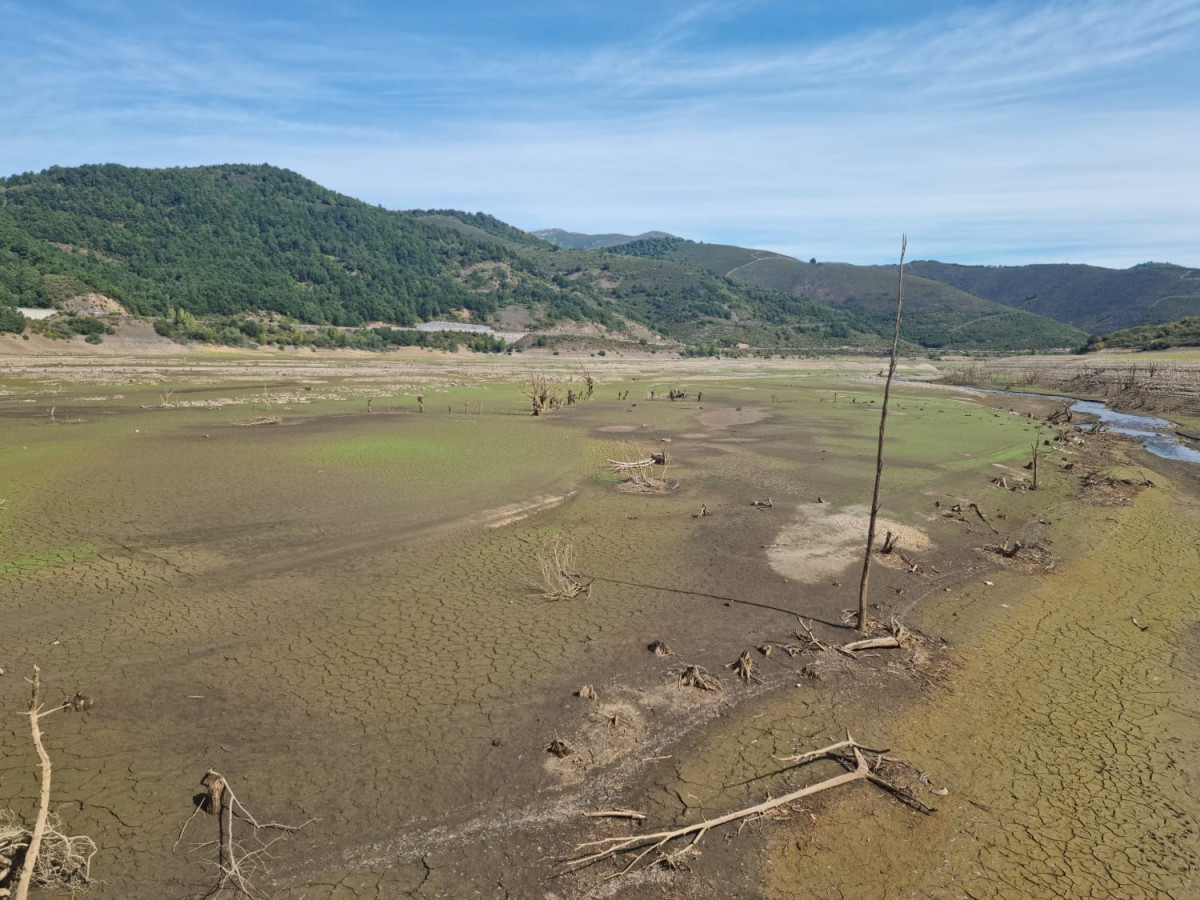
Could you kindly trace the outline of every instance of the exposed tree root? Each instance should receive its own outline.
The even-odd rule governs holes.
[[[694,665],[687,665],[673,672],[681,686],[690,687],[713,692],[721,690],[721,684],[719,679],[700,666]]]
[[[795,763],[797,767],[822,759],[833,759],[848,768],[847,772],[767,801],[720,816],[679,828],[622,837],[613,837],[582,843],[575,847],[576,856],[565,861],[569,873],[607,859],[637,851],[635,856],[621,870],[606,877],[617,878],[629,872],[649,855],[682,838],[690,838],[687,848],[694,847],[710,829],[761,814],[815,794],[858,781],[865,780],[877,785],[922,812],[931,813],[936,810],[922,803],[903,787],[883,777],[878,771],[884,763],[894,767],[908,764],[886,757],[883,751],[873,751],[860,746],[849,736],[845,740],[811,752],[782,760]]]
[[[40,668],[34,665],[28,713],[32,740],[40,762],[41,775],[38,811],[33,829],[26,830],[9,810],[0,811],[0,898],[12,897],[16,900],[26,900],[31,885],[54,886],[73,891],[86,887],[90,883],[90,862],[97,849],[91,838],[84,836],[66,836],[58,829],[58,821],[49,811],[52,765],[44,746],[40,726],[41,719],[55,712],[88,709],[94,701],[82,692],[50,709],[43,709],[40,698]],[[19,858],[21,863],[14,890],[11,886],[13,870]]]
[[[725,666],[730,669],[740,678],[748,683],[758,682],[762,681],[755,672],[755,665],[753,660],[748,650],[742,653],[737,660]]]
[[[546,745],[545,751],[560,759],[572,755],[575,751],[574,747],[567,742],[556,738]]]
[[[69,836],[62,832],[60,819],[53,813],[49,813],[31,878],[31,885],[56,888],[72,893],[86,889],[91,884],[90,865],[97,850],[95,842],[89,836]],[[13,884],[27,857],[32,832],[23,826],[10,810],[0,810],[0,898],[12,898]]]

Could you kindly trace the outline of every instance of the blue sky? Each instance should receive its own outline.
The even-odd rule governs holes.
[[[990,264],[1068,261],[1121,267],[1148,260],[1200,263],[1200,0],[1061,0],[1057,2],[706,2],[524,2],[309,0],[275,3],[0,0],[0,75],[3,85],[0,175],[98,161],[150,167],[262,161],[292,169],[328,187],[385,207],[483,210],[522,228],[558,227],[588,232],[664,230],[693,239],[768,248],[797,256],[862,263],[892,262],[907,231],[910,257]]]

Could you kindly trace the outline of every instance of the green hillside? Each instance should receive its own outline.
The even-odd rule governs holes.
[[[576,292],[548,290],[517,254],[498,240],[487,242],[407,214],[389,212],[327,190],[291,172],[264,166],[220,166],[189,169],[149,170],[109,165],[49,170],[0,180],[0,301],[43,307],[61,299],[51,276],[70,280],[65,290],[90,289],[116,299],[137,315],[163,315],[173,307],[199,315],[228,315],[253,310],[272,311],[308,322],[351,326],[373,320],[409,324],[465,309],[484,317],[510,302],[542,305],[547,316],[610,319],[610,311]],[[485,291],[472,288],[466,281],[479,266],[502,266]]]
[[[1140,350],[1163,350],[1175,347],[1200,347],[1200,316],[1191,316],[1169,323],[1139,326],[1110,333],[1100,338],[1090,337],[1082,352],[1089,352],[1106,348],[1122,348]]]
[[[120,301],[132,314],[156,317],[172,335],[174,322],[190,328],[195,317],[225,318],[227,328],[243,326],[230,318],[257,312],[275,313],[305,323],[353,327],[376,321],[400,325],[451,317],[499,325],[503,311],[523,310],[517,318],[534,331],[571,321],[627,332],[633,322],[682,341],[774,347],[880,346],[879,338],[855,318],[795,297],[722,278],[699,268],[667,260],[618,257],[596,251],[562,250],[485,214],[443,210],[393,212],[332,192],[291,172],[267,166],[231,165],[154,171],[104,164],[0,178],[0,307],[57,305],[92,292]]]
[[[855,266],[850,264],[805,262],[778,253],[668,238],[638,241],[610,248],[610,252],[663,258],[700,266],[749,284],[802,296],[854,315],[877,332],[888,328],[894,316],[897,273],[894,267]],[[949,347],[1006,350],[1062,348],[1079,345],[1084,333],[1075,327],[986,300],[944,284],[917,276],[906,266],[904,316],[901,335],[910,342],[929,348]]]
[[[963,266],[930,261],[918,261],[911,264],[912,272],[1008,306],[1045,315],[1093,333],[1102,334],[1143,324],[1158,324],[1200,314],[1200,270],[1164,263],[1148,263],[1121,270],[1084,265],[1058,264],[1015,266]]]

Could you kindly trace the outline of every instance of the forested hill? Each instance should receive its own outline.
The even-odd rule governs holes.
[[[534,331],[570,321],[632,336],[635,324],[694,346],[880,349],[890,335],[894,286],[886,268],[812,266],[777,254],[691,243],[657,231],[611,251],[560,247],[484,214],[445,210],[389,211],[331,191],[292,172],[265,165],[228,165],[157,170],[95,165],[0,178],[0,312],[21,327],[12,306],[54,306],[94,293],[113,299],[134,314],[181,321],[183,314],[226,318],[273,312],[305,323],[353,327],[374,321],[404,325],[450,317],[491,324],[515,323]],[[1085,336],[1074,329],[937,285],[922,291],[914,278],[911,306],[906,304],[905,339],[932,348],[1019,350],[1081,345]]]
[[[272,311],[307,323],[353,326],[373,321],[403,324],[449,317],[496,323],[499,311],[535,330],[568,320],[626,331],[633,322],[682,341],[726,345],[745,341],[757,346],[844,345],[877,348],[883,343],[867,322],[803,299],[734,282],[692,266],[659,260],[612,257],[597,251],[563,250],[487,215],[450,210],[390,211],[332,192],[292,172],[268,166],[235,165],[159,170],[100,165],[50,170],[0,179],[0,306],[51,306],[80,295],[98,293],[119,301],[134,315],[162,316],[181,310],[194,315],[230,316]]]
[[[799,260],[779,253],[725,245],[694,242],[670,236],[657,236],[611,247],[608,252],[644,258],[662,258],[697,266],[741,282],[809,298],[844,312],[872,319],[878,329],[889,327],[894,318],[896,267],[856,265]],[[1086,335],[1073,326],[972,295],[958,288],[921,276],[906,267],[904,313],[901,334],[907,340],[925,347],[983,348],[1011,350],[1079,346]]]
[[[485,315],[501,304],[542,299],[562,315],[603,316],[605,312],[581,297],[537,290],[519,258],[499,241],[490,243],[412,215],[387,211],[325,189],[289,171],[266,166],[227,166],[156,170],[104,165],[54,169],[0,180],[0,302],[14,297],[25,305],[47,305],[78,285],[61,282],[65,275],[121,302],[134,314],[162,315],[172,306],[200,315],[268,310],[309,322],[352,325],[371,320],[405,323],[434,318],[460,307]],[[475,266],[505,264],[507,277],[491,291],[472,290],[461,277]],[[467,222],[482,233],[503,223],[481,216]]]
[[[1045,264],[1018,266],[968,266],[916,260],[908,267],[915,273],[1008,306],[1048,316],[1093,333],[1104,334],[1138,325],[1167,323],[1188,316],[1200,316],[1200,270],[1167,263],[1145,263],[1124,270],[1073,264]]]

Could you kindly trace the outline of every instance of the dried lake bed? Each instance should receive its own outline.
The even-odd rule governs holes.
[[[1195,890],[1197,782],[1198,475],[1105,435],[1048,447],[1038,492],[1003,489],[1020,483],[1050,401],[970,396],[904,383],[894,393],[882,507],[910,564],[881,558],[872,578],[873,615],[899,617],[926,636],[925,650],[814,668],[812,652],[791,656],[801,621],[827,642],[850,637],[840,624],[858,585],[852,532],[869,501],[881,388],[878,361],[501,360],[459,357],[241,357],[0,359],[0,709],[0,804],[29,816],[36,796],[36,760],[21,716],[35,663],[52,698],[87,690],[95,708],[46,720],[56,808],[67,830],[96,838],[93,896],[145,898],[201,896],[214,878],[198,829],[175,846],[204,772],[218,769],[258,817],[310,825],[276,844],[259,882],[277,897],[797,896],[1184,896]],[[926,817],[862,784],[733,833],[711,832],[689,857],[606,881],[612,864],[561,876],[575,843],[635,827],[585,813],[634,807],[658,827],[747,806],[809,778],[775,759],[837,740],[848,729],[924,769],[939,813]],[[571,544],[591,597],[559,603],[538,595],[539,556],[554,538]],[[517,386],[533,367],[578,392],[585,367],[598,380],[593,400],[532,418]],[[605,459],[667,448],[675,491],[624,493]],[[718,693],[681,687],[671,673],[690,663],[721,677]],[[761,682],[744,683],[725,667],[749,649]],[[1041,548],[1024,562],[993,552],[1007,538]],[[671,645],[669,658],[647,651],[652,640]],[[574,750],[561,758],[545,751],[556,740]],[[900,370],[929,375],[926,360]]]

